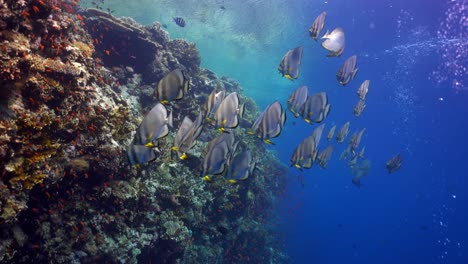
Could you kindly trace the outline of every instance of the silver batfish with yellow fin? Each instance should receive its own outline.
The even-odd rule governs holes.
[[[266,108],[262,113],[256,120],[252,126],[250,133],[255,135],[269,145],[274,143],[269,139],[274,138],[279,136],[285,123],[286,116],[281,104],[277,101],[275,101]]]
[[[184,94],[188,92],[189,86],[189,80],[181,69],[177,68],[166,75],[160,80],[156,89],[155,90],[155,94],[158,100],[163,104],[167,104],[171,101],[176,100],[183,98]]]
[[[179,159],[184,160],[187,158],[186,152],[196,145],[197,141],[196,140],[200,134],[203,128],[203,119],[204,117],[202,112],[200,110],[198,117],[193,123],[190,118],[186,116],[183,120],[178,130],[174,141],[174,145],[171,149],[177,152]]]
[[[223,99],[225,98],[225,92],[224,90],[220,91],[213,90],[208,97],[206,103],[205,102],[206,120],[209,122],[213,119],[214,115]]]
[[[283,57],[278,68],[278,70],[282,75],[283,76],[290,80],[298,79],[299,75],[299,71],[301,63],[302,57],[303,47],[301,46],[288,51]]]
[[[307,99],[308,95],[308,87],[306,86],[302,86],[293,91],[293,92],[289,97],[287,103],[287,105],[288,109],[292,112],[295,117],[296,117],[300,116],[299,111]]]
[[[231,129],[237,127],[239,122],[239,118],[243,113],[243,105],[240,107],[238,95],[236,92],[232,92],[223,99],[217,108],[214,117],[215,126],[222,132],[227,132],[226,129],[227,128]]]
[[[255,168],[255,163],[253,160],[252,155],[250,150],[247,149],[234,156],[228,167],[228,172],[227,170],[226,178],[230,184],[236,183],[239,181],[245,180],[251,175],[252,175]]]
[[[172,127],[172,112],[168,115],[166,107],[160,103],[158,103],[148,112],[137,129],[134,140],[134,145],[144,145],[148,147],[154,147],[154,141],[167,135],[169,131],[168,125]]]
[[[227,164],[232,154],[235,150],[238,143],[235,140],[233,133],[222,133],[211,141],[208,145],[205,156],[203,162],[203,170],[202,174],[203,180],[207,182],[211,182],[211,176],[220,174],[224,172]]]
[[[327,117],[330,111],[331,106],[328,102],[328,97],[325,92],[321,92],[308,96],[306,102],[302,106],[299,112],[303,119],[308,123],[314,122],[319,123],[323,121],[325,117]]]

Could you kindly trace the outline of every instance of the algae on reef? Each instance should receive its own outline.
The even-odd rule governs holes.
[[[240,85],[227,77],[219,78],[211,71],[200,68],[200,58],[195,45],[182,40],[170,40],[169,35],[158,24],[143,26],[128,18],[118,19],[99,10],[85,10],[78,14],[72,1],[26,1],[0,0],[0,112],[0,263],[46,262],[63,263],[94,263],[106,261],[112,263],[138,263],[150,258],[171,263],[268,262],[278,263],[287,261],[280,248],[278,240],[268,228],[277,200],[286,187],[286,168],[252,136],[246,134],[258,111],[252,99],[241,96],[246,105],[246,112],[240,126],[234,131],[236,138],[242,138],[242,145],[248,145],[259,166],[254,175],[241,184],[231,185],[220,179],[208,185],[199,176],[203,150],[209,141],[218,132],[207,126],[188,159],[182,162],[175,158],[170,150],[176,131],[158,141],[160,152],[156,160],[138,169],[130,166],[126,159],[125,147],[129,145],[145,111],[156,103],[152,91],[163,75],[177,67],[185,68],[192,81],[189,95],[173,104],[175,128],[185,115],[195,117],[211,91],[216,88],[241,93]]]

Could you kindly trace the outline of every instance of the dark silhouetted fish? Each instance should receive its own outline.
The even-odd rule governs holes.
[[[185,27],[186,23],[184,19],[181,17],[173,17],[173,21],[179,26],[181,27]]]
[[[356,117],[359,117],[363,111],[365,109],[366,105],[364,100],[359,100],[359,101],[354,107],[353,112]]]
[[[317,157],[317,162],[322,168],[326,168],[333,152],[334,147],[330,145],[319,153]]]
[[[401,155],[400,153],[390,159],[386,164],[386,167],[388,171],[388,173],[391,173],[399,169],[400,169],[402,161]]]
[[[127,154],[129,161],[132,165],[136,165],[154,160],[156,157],[155,153],[153,149],[142,145],[137,145],[131,144],[127,149]]]
[[[346,122],[340,129],[337,134],[336,137],[337,142],[342,143],[343,143],[347,136],[348,136],[349,132],[350,122]]]

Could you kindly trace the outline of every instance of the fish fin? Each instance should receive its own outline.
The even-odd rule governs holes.
[[[324,115],[326,118],[329,114],[331,107],[331,105],[329,104],[327,104],[324,111]]]
[[[172,127],[173,127],[173,112],[172,110],[169,114],[168,121],[167,121],[169,126]]]
[[[275,143],[273,143],[270,139],[266,138],[268,139],[264,139],[263,141],[268,144],[273,145],[275,145]]]
[[[355,69],[354,70],[352,74],[351,79],[354,79],[356,74],[357,74],[357,73],[359,69],[357,68]]]
[[[179,147],[175,146],[174,145],[171,149],[171,150],[176,151],[180,150],[179,149]]]
[[[207,182],[211,182],[212,181],[210,177],[207,175],[206,174],[203,178],[204,181]]]
[[[187,157],[186,153],[184,153],[178,158],[181,160],[186,160],[187,158]]]
[[[169,103],[169,101],[167,100],[161,100],[160,102],[165,105],[168,105]]]
[[[187,93],[190,88],[190,81],[188,80],[186,80],[184,84],[184,92]]]
[[[228,182],[232,184],[238,183],[237,182],[237,181],[233,179],[229,179]]]
[[[255,134],[255,132],[254,131],[250,129],[247,133],[251,135]]]
[[[303,119],[308,123],[311,123],[311,120],[308,118]]]
[[[329,30],[327,30],[323,35],[321,38],[324,39],[326,39],[330,33],[329,34]]]
[[[245,109],[245,103],[241,105],[239,109],[239,114],[238,112],[239,116],[239,117],[243,117],[243,116]]]
[[[154,142],[149,141],[151,142],[146,143],[145,145],[146,147],[151,148],[155,147],[156,146],[152,143]]]

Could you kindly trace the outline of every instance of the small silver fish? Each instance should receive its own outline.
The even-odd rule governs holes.
[[[357,94],[362,101],[366,100],[366,96],[368,92],[368,89],[370,84],[370,80],[365,80],[360,86],[357,91]]]
[[[359,101],[354,107],[353,112],[356,117],[359,117],[363,111],[365,109],[366,105],[364,100],[359,100]]]
[[[331,140],[333,137],[336,129],[336,125],[334,125],[329,131],[327,135],[327,141],[331,141]]]
[[[317,158],[317,162],[322,168],[326,168],[333,152],[334,147],[330,145],[319,153]]]
[[[346,122],[340,129],[337,134],[336,138],[337,142],[342,143],[343,143],[346,138],[347,137],[349,132],[350,122]]]

